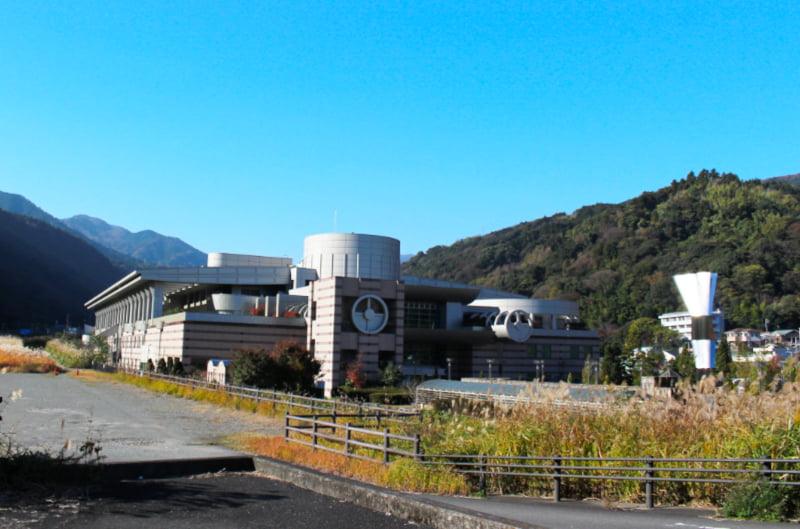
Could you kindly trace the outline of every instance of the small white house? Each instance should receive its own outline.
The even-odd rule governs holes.
[[[213,382],[221,384],[229,384],[229,376],[228,371],[231,361],[226,359],[209,359],[207,366],[207,382],[211,383]]]

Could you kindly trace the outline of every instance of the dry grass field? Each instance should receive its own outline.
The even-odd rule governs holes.
[[[0,336],[0,370],[5,372],[28,373],[44,373],[53,372],[57,367],[56,363],[43,349],[33,349],[24,346],[21,339],[17,337],[4,336]]]

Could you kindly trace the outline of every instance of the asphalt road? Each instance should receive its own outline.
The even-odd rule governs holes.
[[[544,529],[636,529],[653,528],[676,529],[775,529],[791,527],[785,523],[772,523],[722,519],[717,517],[713,509],[660,507],[650,510],[641,505],[606,505],[598,501],[563,501],[556,503],[548,500],[505,496],[485,499],[456,497],[434,497],[436,502],[522,522]]]
[[[73,454],[87,440],[95,441],[102,447],[103,462],[141,461],[203,458],[237,455],[234,451],[219,445],[226,435],[237,433],[259,433],[274,435],[282,434],[282,421],[163,395],[122,383],[68,375],[16,374],[0,374],[0,393],[5,401],[0,406],[0,434],[8,436],[15,446],[57,453],[66,446]],[[14,401],[11,397],[13,392],[22,393]]]
[[[254,528],[273,529],[351,529],[355,528],[392,529],[415,527],[423,529],[427,527],[299,488],[287,483],[250,474],[225,474],[160,480],[125,481],[100,487],[62,491],[60,495],[32,501],[24,498],[11,507],[0,505],[0,529],[44,528],[83,529],[153,529],[158,528],[181,529]]]

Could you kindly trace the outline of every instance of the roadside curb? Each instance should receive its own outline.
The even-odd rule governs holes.
[[[450,529],[454,527],[474,529],[543,529],[538,526],[440,503],[432,500],[411,494],[399,492],[324,473],[289,463],[259,456],[253,458],[255,470],[265,476],[287,482],[302,488],[377,511],[387,513],[397,517],[429,525],[438,529]]]

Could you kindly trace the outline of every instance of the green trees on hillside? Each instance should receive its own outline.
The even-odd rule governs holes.
[[[671,277],[677,273],[705,270],[718,272],[717,304],[723,309],[730,326],[761,328],[768,319],[771,328],[800,326],[800,190],[787,184],[741,180],[734,174],[702,170],[655,192],[649,192],[617,205],[599,204],[525,223],[483,236],[462,240],[449,247],[437,247],[415,257],[403,266],[406,273],[472,283],[542,298],[579,300],[582,317],[592,328],[617,328],[628,322],[683,308]]]

